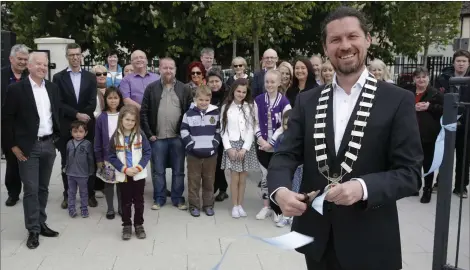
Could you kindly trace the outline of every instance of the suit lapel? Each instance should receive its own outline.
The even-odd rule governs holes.
[[[81,76],[80,76],[81,78],[79,94],[79,100],[77,102],[83,98],[82,95],[85,91],[84,90],[86,89],[87,85],[85,85],[87,81],[85,77],[86,76],[84,71],[82,68],[81,72]]]
[[[331,85],[331,90],[329,93],[328,106],[328,110],[326,118],[326,135],[325,133],[329,156],[328,154],[329,157],[334,159],[336,158],[335,143],[334,121],[333,98],[333,88]]]
[[[39,117],[38,109],[36,103],[31,83],[30,82],[28,78],[27,80],[23,80],[24,84],[25,94],[27,99],[29,99],[29,102],[32,106],[34,110],[36,116]]]
[[[76,102],[78,103],[78,101],[75,94],[75,90],[70,76],[70,72],[69,72],[66,70],[65,69],[63,78],[66,85],[66,89],[70,89],[72,96],[74,97]]]

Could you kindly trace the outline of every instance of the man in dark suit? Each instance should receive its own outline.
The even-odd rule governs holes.
[[[371,40],[364,15],[349,7],[340,7],[329,15],[322,26],[322,38],[324,50],[336,71],[333,83],[299,94],[289,120],[288,128],[278,152],[273,155],[268,172],[268,183],[272,207],[279,206],[285,216],[295,216],[291,230],[313,237],[315,241],[297,249],[306,256],[307,269],[324,270],[396,270],[402,268],[400,236],[396,200],[409,196],[417,191],[417,182],[421,174],[423,155],[412,93],[408,91],[375,79],[366,69],[365,61]],[[291,191],[291,180],[299,164],[304,164],[300,193],[327,190],[322,213],[311,208],[308,196]]]
[[[61,154],[62,177],[64,188],[64,199],[61,206],[65,210],[68,206],[67,199],[68,181],[63,169],[65,168],[66,160],[66,144],[71,139],[70,124],[75,120],[79,120],[88,124],[88,132],[86,139],[90,141],[94,141],[94,137],[95,121],[93,112],[96,108],[97,96],[97,83],[95,75],[85,70],[81,69],[81,49],[78,44],[72,43],[67,45],[66,50],[66,56],[69,63],[69,67],[53,76],[53,81],[59,88],[60,97],[62,106],[63,116],[60,121],[61,125],[61,138],[59,144],[59,150]],[[97,207],[94,188],[95,176],[91,175],[88,181],[89,207]]]
[[[29,56],[28,67],[30,74],[28,78],[8,87],[7,96],[3,118],[5,133],[5,144],[15,155],[19,164],[20,177],[24,187],[24,195],[23,199],[25,226],[29,233],[26,245],[32,250],[39,245],[39,234],[48,237],[57,237],[58,233],[50,229],[46,224],[47,215],[45,211],[48,198],[48,188],[56,155],[56,149],[55,145],[60,135],[59,117],[60,105],[59,95],[57,86],[44,79],[48,71],[48,62],[46,53],[34,52]]]
[[[276,51],[272,49],[268,49],[263,53],[263,58],[264,68],[263,68],[255,73],[251,84],[253,98],[254,98],[261,94],[265,92],[264,85],[264,80],[265,74],[268,70],[272,69],[276,69],[276,64],[278,60],[278,56]]]
[[[9,59],[10,61],[10,65],[6,66],[1,69],[1,99],[2,113],[6,98],[7,87],[28,77],[27,65],[29,52],[27,47],[22,44],[17,44],[12,47]],[[5,184],[8,192],[8,198],[5,203],[6,206],[14,206],[18,202],[22,186],[19,173],[18,164],[16,157],[7,146],[5,148],[2,141],[2,151],[5,155],[6,161]],[[6,130],[3,127],[2,130]]]

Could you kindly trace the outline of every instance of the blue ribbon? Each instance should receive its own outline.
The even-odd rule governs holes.
[[[436,140],[435,145],[434,155],[432,164],[428,172],[423,174],[423,178],[424,177],[436,171],[440,166],[442,162],[444,153],[445,131],[446,130],[453,132],[455,132],[457,128],[457,122],[445,125],[442,124],[442,116],[440,120],[441,129],[439,134]],[[457,115],[457,121],[461,116],[462,115]]]

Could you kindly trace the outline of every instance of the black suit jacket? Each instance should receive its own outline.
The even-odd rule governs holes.
[[[297,250],[319,261],[324,252],[332,230],[337,257],[344,270],[376,270],[401,269],[402,261],[398,217],[396,201],[417,192],[417,181],[421,174],[423,156],[416,116],[414,98],[411,92],[384,82],[378,82],[375,97],[375,103],[365,129],[360,151],[351,173],[344,176],[343,182],[355,178],[362,178],[367,186],[368,199],[349,206],[337,206],[331,203],[325,202],[323,216],[310,207],[302,216],[294,218],[292,230],[315,238],[312,243]],[[267,179],[270,195],[279,187],[291,188],[291,180],[298,165],[303,164],[303,177],[300,187],[300,193],[318,190],[323,191],[328,181],[318,172],[313,138],[316,108],[323,85],[310,91],[299,93],[289,120],[288,128],[278,151],[274,154],[269,166]],[[326,121],[327,125],[326,140],[329,156],[328,163],[332,172],[338,172],[349,142],[358,104],[356,104],[337,155],[335,154],[332,108],[332,91],[330,91],[329,110]]]
[[[10,77],[13,76],[13,72],[11,68],[11,65],[7,65],[1,69],[1,106],[3,107],[5,100],[7,88],[9,84],[10,80]],[[27,69],[25,69],[21,75],[21,80],[22,80],[27,77],[29,73]]]
[[[78,103],[75,93],[74,87],[68,71],[65,69],[60,72],[55,74],[53,77],[53,82],[59,87],[59,91],[63,114],[61,121],[61,136],[66,137],[70,137],[70,126],[71,122],[77,119],[76,116],[77,113],[84,113],[90,116],[91,120],[88,124],[88,128],[89,130],[87,138],[92,136],[94,127],[94,117],[93,113],[96,108],[97,88],[96,76],[90,72],[82,69],[80,89]]]
[[[261,70],[256,72],[251,82],[252,97],[255,98],[259,95],[263,93],[265,91],[264,88],[264,80],[266,71],[263,69]]]
[[[23,151],[24,155],[28,157],[37,138],[40,120],[31,84],[29,78],[8,86],[7,95],[7,101],[4,107],[4,113],[2,116],[5,147],[10,149],[14,146],[18,146]],[[60,136],[60,108],[59,91],[56,85],[46,80],[45,84],[48,94],[51,106],[52,119],[53,125],[53,138],[55,144]]]

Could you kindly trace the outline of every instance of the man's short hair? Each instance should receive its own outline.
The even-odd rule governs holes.
[[[75,120],[71,123],[70,130],[79,129],[80,127],[84,127],[83,128],[86,132],[88,131],[87,124],[84,122],[79,120]]]
[[[361,28],[365,34],[366,35],[370,33],[370,28],[367,22],[365,15],[361,12],[351,7],[345,6],[343,6],[339,7],[330,13],[329,14],[322,23],[321,26],[321,32],[322,44],[325,45],[326,43],[327,32],[326,27],[331,21],[342,19],[346,17],[354,17],[358,19]]]
[[[210,88],[209,87],[205,85],[200,85],[202,86],[197,87],[195,92],[195,96],[196,98],[200,96],[206,96],[211,98],[212,96],[212,92]]]
[[[207,48],[203,48],[200,53],[200,56],[202,56],[206,54],[210,54],[214,55],[214,49],[206,47]]]
[[[70,43],[66,45],[66,56],[68,56],[68,50],[73,49],[80,49],[81,52],[81,48],[80,45],[79,45],[76,43]]]
[[[455,63],[456,58],[459,57],[463,56],[467,58],[469,61],[470,63],[470,52],[466,50],[460,49],[461,50],[457,50],[453,55],[453,62]]]
[[[10,56],[15,58],[17,53],[29,54],[29,49],[26,45],[22,44],[15,44],[11,49]]]

